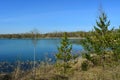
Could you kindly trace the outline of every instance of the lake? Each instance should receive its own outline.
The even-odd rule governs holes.
[[[27,61],[27,60],[31,61],[33,60],[34,46],[33,41],[30,39],[0,39],[0,62],[6,61],[7,62],[14,62],[18,60],[23,61]],[[57,50],[57,46],[61,45],[60,44],[60,39],[39,39],[38,41],[37,39],[36,50],[36,60],[43,61],[46,59],[44,58],[48,58],[55,59],[55,55],[58,51]],[[74,44],[72,44],[73,46],[72,52],[77,54],[81,52],[79,51],[82,51],[82,46],[79,44],[72,43]]]

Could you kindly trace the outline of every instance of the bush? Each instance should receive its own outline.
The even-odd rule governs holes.
[[[101,65],[101,63],[100,56],[96,55],[97,56],[92,56],[91,58],[91,62],[92,62],[94,66]]]
[[[90,61],[86,60],[82,62],[81,66],[81,70],[86,71],[89,69],[89,62]]]

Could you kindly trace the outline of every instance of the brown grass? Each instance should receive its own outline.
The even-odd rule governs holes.
[[[86,71],[82,71],[81,68],[81,63],[86,59],[79,58],[78,60],[77,58],[77,63],[71,66],[73,67],[68,71],[68,74],[64,75],[60,74],[60,71],[59,73],[54,65],[47,64],[49,63],[45,64],[47,63],[43,63],[37,68],[36,69],[36,80],[120,80],[120,64],[116,65],[108,66],[106,65],[104,69],[103,68],[102,66],[91,67]],[[34,80],[32,74],[33,76],[32,71],[31,69],[31,71],[24,73],[23,76],[19,75],[20,73],[15,74],[18,76],[20,76],[20,77],[15,79],[20,80]],[[12,79],[13,80],[16,78]]]

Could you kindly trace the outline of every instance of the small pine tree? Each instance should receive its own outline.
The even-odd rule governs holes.
[[[64,75],[66,72],[68,67],[69,69],[70,67],[71,66],[67,63],[72,59],[78,57],[74,55],[73,56],[71,52],[72,50],[72,45],[67,37],[67,33],[65,32],[63,37],[61,41],[61,44],[58,48],[58,53],[56,55],[57,60],[60,60],[64,62],[63,69],[64,67]]]
[[[120,58],[119,59],[120,53],[119,55],[120,51],[120,46],[119,48],[120,42],[120,28],[115,31],[113,27],[110,31],[108,28],[110,25],[110,21],[107,21],[107,15],[106,17],[105,13],[102,13],[100,17],[99,18],[99,23],[98,21],[96,22],[97,26],[96,28],[96,26],[94,27],[95,31],[95,35],[97,39],[95,39],[99,41],[94,43],[99,43],[99,46],[97,45],[99,47],[100,51],[101,54],[99,55],[102,55],[103,58],[105,58],[106,52],[112,51],[113,53],[113,55],[112,56],[115,61],[118,61]]]
[[[107,20],[107,15],[106,17],[105,13],[101,13],[100,17],[99,15],[99,19],[100,20],[96,21],[96,24],[98,25],[94,26],[94,31],[92,31],[90,35],[86,37],[86,39],[82,41],[81,40],[81,44],[82,44],[84,48],[87,53],[86,55],[85,53],[86,58],[89,58],[87,59],[92,60],[90,56],[92,55],[90,54],[95,54],[99,56],[100,58],[101,63],[102,65],[105,59],[105,55],[107,51],[111,50],[114,38],[112,37],[112,33],[114,29],[109,30],[108,28],[110,24],[110,21]]]
[[[109,30],[108,28],[110,25],[110,21],[107,21],[107,15],[106,17],[105,13],[101,13],[101,15],[99,17],[99,21],[96,21],[97,26],[94,26],[94,31],[95,29],[94,36],[94,47],[97,52],[97,53],[101,53],[98,55],[102,55],[102,57],[104,57],[105,51],[109,49],[107,48],[110,48],[111,44],[110,42],[113,42],[109,40],[113,40],[110,35],[111,35],[111,34],[113,30],[114,29]]]

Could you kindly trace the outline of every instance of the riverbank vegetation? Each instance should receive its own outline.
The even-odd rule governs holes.
[[[81,33],[84,34],[84,39],[80,40],[80,42],[79,44],[83,46],[84,50],[82,53],[82,56],[75,55],[71,53],[72,49],[72,45],[68,39],[67,37],[71,36],[70,35],[70,33],[64,33],[64,36],[62,33],[59,37],[63,36],[63,38],[61,40],[61,44],[58,48],[58,52],[55,56],[57,61],[53,64],[52,65],[49,61],[49,59],[45,62],[40,62],[39,67],[38,65],[35,69],[35,75],[33,75],[33,69],[25,72],[21,72],[19,69],[19,67],[17,67],[15,71],[10,74],[3,75],[3,77],[1,74],[1,80],[120,80],[120,28],[118,29],[113,29],[115,28],[109,29],[110,23],[110,22],[107,18],[106,14],[103,12],[102,12],[99,17],[99,18],[96,22],[96,26],[94,26],[94,30],[86,34],[86,32],[84,33],[85,32]],[[81,37],[78,33],[74,33],[80,36]],[[31,36],[30,34],[29,38]]]

